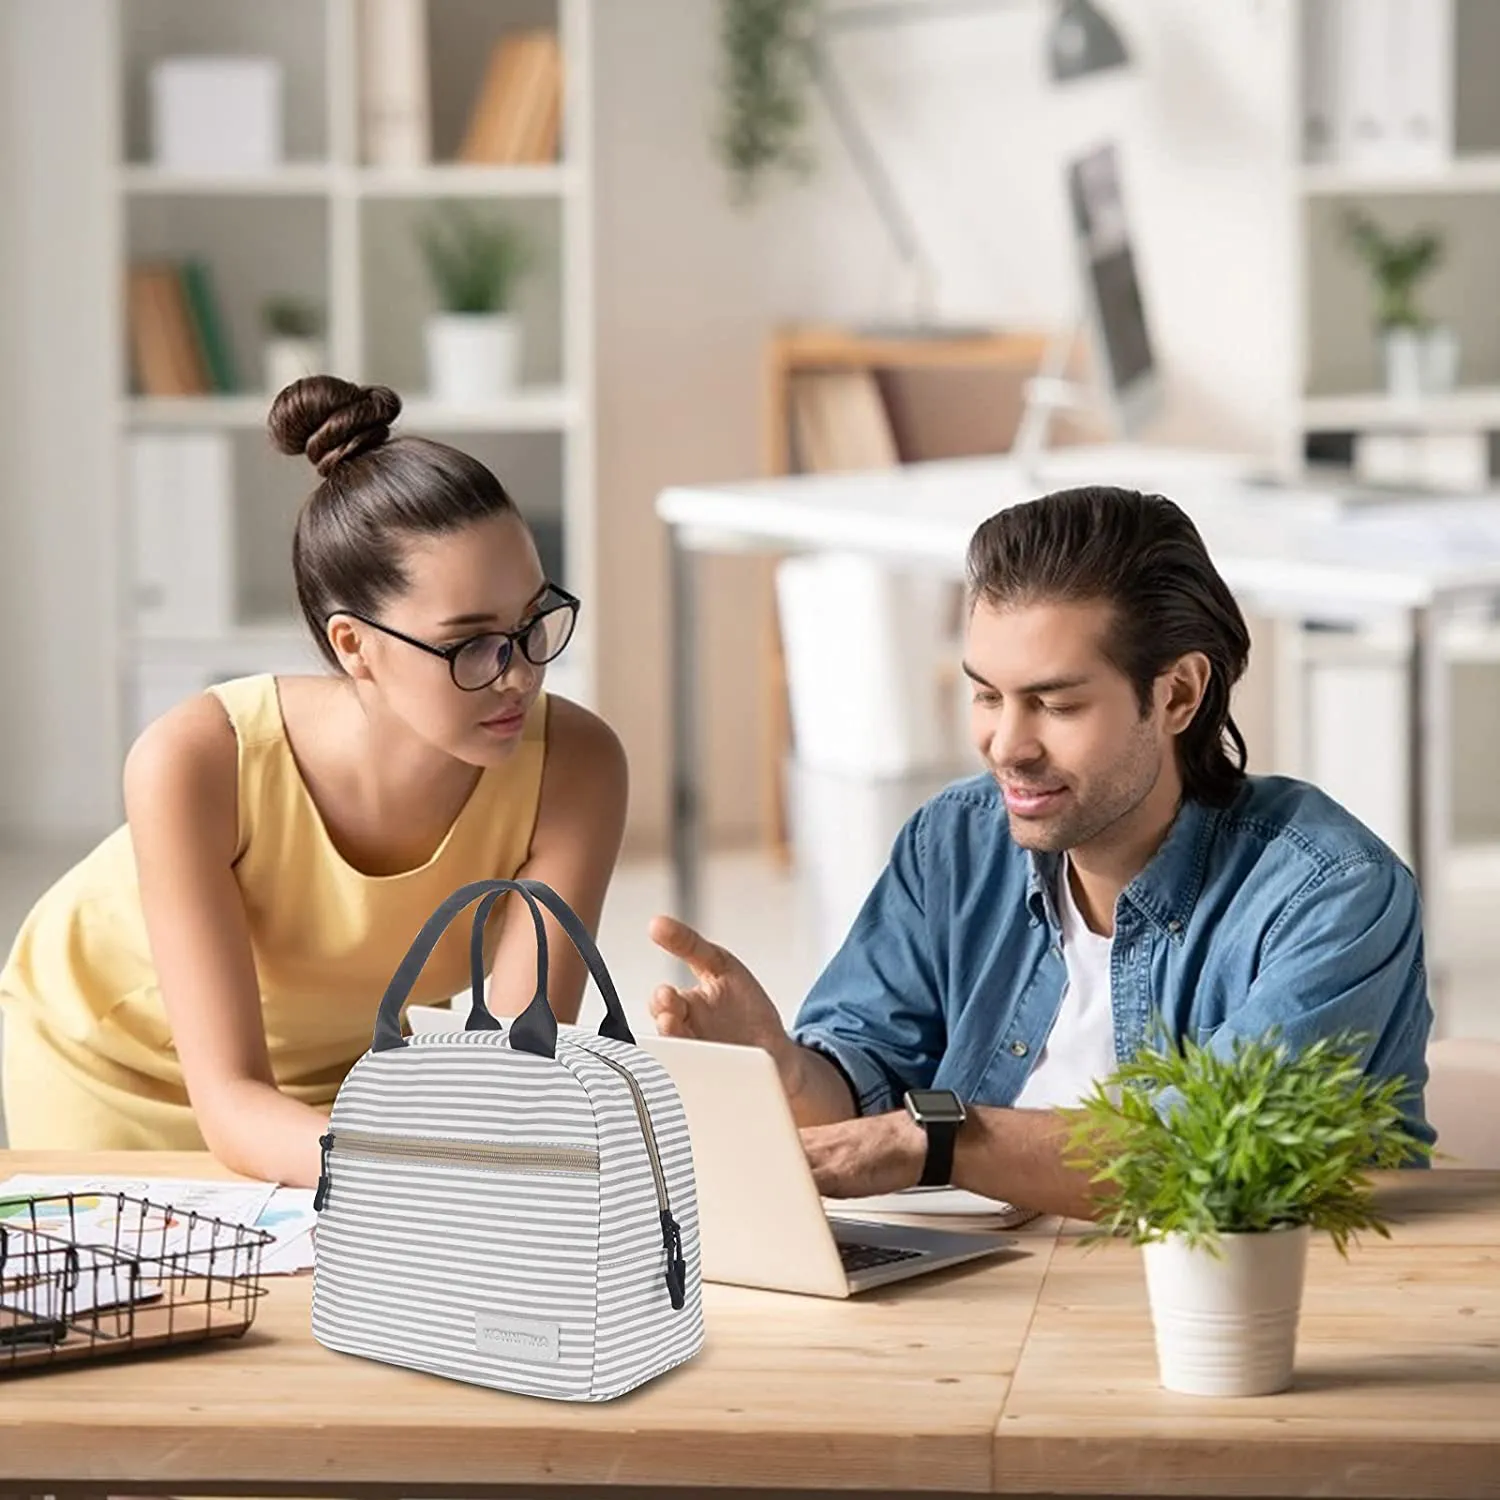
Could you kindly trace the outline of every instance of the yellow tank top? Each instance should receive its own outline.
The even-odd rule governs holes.
[[[546,746],[547,698],[538,698],[513,758],[485,771],[434,854],[419,867],[395,875],[370,876],[350,867],[333,845],[296,763],[287,738],[275,678],[261,674],[213,687],[233,725],[238,745],[238,839],[234,868],[247,915],[272,1066],[279,1086],[311,1104],[329,1103],[348,1068],[368,1048],[380,995],[423,921],[453,889],[473,879],[513,876],[527,859],[537,814]],[[24,922],[0,979],[0,1002],[6,1013],[6,1113],[13,1144],[80,1144],[80,1120],[55,1118],[60,1109],[97,1117],[81,1134],[101,1149],[117,1146],[174,1149],[201,1147],[150,954],[128,824],[108,837],[43,895]],[[436,948],[411,996],[413,1003],[433,1003],[468,987],[467,929],[457,922]],[[497,923],[491,924],[486,960],[492,959]]]

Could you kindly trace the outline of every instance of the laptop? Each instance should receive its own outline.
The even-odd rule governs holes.
[[[873,1288],[1013,1249],[1016,1240],[994,1232],[941,1230],[827,1215],[773,1060],[762,1048],[661,1037],[641,1030],[636,1043],[657,1059],[672,1078],[684,1106],[691,1139],[698,1203],[702,1278],[706,1281],[843,1299]],[[465,1010],[412,1005],[405,1012],[413,1032],[462,1029]],[[923,1193],[878,1199],[882,1211],[918,1212]]]
[[[761,1048],[641,1035],[637,1044],[661,1063],[677,1085],[691,1135],[698,1201],[702,1276],[707,1281],[842,1299],[907,1278],[1010,1250],[1017,1241],[999,1234],[881,1223],[829,1215],[819,1194],[773,1059]]]

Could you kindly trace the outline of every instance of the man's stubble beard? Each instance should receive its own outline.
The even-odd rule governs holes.
[[[1057,854],[1092,843],[1134,812],[1155,788],[1161,774],[1162,758],[1147,720],[1142,720],[1132,737],[1139,740],[1130,757],[1111,769],[1109,780],[1084,802],[1079,800],[1055,818],[1039,821],[1007,814],[1011,837],[1017,845],[1037,853]]]

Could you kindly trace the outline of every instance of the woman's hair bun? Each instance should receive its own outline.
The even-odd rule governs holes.
[[[284,388],[273,401],[266,424],[277,450],[289,455],[304,454],[324,479],[342,461],[366,452],[384,443],[401,409],[401,399],[385,385],[362,386],[327,375],[312,375],[298,380]]]

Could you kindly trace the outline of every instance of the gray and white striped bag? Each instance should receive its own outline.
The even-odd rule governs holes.
[[[329,1348],[502,1390],[567,1400],[610,1400],[694,1357],[703,1342],[696,1191],[686,1119],[676,1089],[660,1063],[635,1045],[615,988],[586,929],[560,896],[537,881],[487,880],[460,887],[424,924],[381,1000],[371,1049],[353,1066],[339,1090],[322,1145],[312,1322],[313,1336]],[[435,943],[454,917],[477,899],[470,944],[472,1003],[464,1029],[402,1037],[400,1010]],[[538,943],[537,989],[527,1009],[504,1030],[484,1004],[484,922],[498,898],[515,891],[529,904]],[[539,903],[551,911],[583,955],[607,1009],[598,1034],[558,1026],[547,999],[547,942]]]

